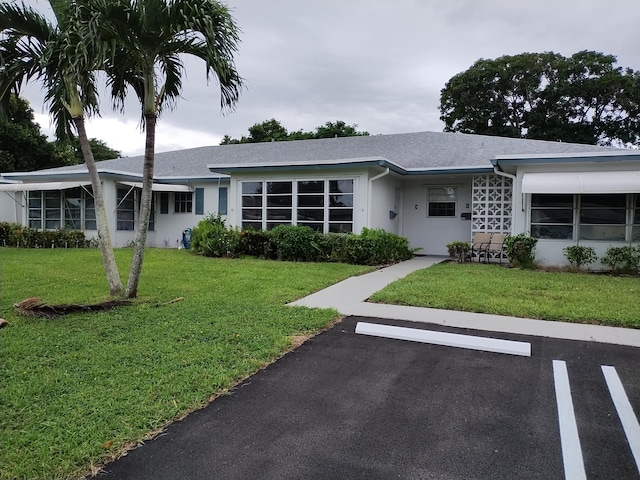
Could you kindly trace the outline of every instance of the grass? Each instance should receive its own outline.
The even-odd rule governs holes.
[[[495,265],[442,263],[423,270],[417,271],[374,294],[369,300],[373,302],[514,316],[518,317],[605,325],[634,328],[640,328],[640,279],[631,277],[617,277],[604,275],[557,272],[530,271],[506,268]]]
[[[140,301],[133,305],[102,313],[68,315],[54,320],[16,316],[11,304],[32,296],[41,296],[43,303],[91,303],[105,300],[108,289],[97,250],[25,250],[0,248],[1,297],[0,315],[11,323],[0,331],[2,385],[0,389],[0,479],[58,479],[79,478],[119,452],[206,403],[287,351],[296,335],[312,333],[328,326],[337,317],[337,311],[288,307],[284,304],[369,268],[338,264],[309,264],[239,259],[231,260],[196,257],[185,251],[148,249],[140,287]],[[121,271],[126,273],[131,250],[115,251]],[[156,307],[176,297],[184,297],[183,301]]]

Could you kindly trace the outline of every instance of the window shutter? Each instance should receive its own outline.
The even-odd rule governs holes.
[[[218,215],[227,215],[228,209],[228,187],[219,187],[218,192]]]
[[[161,192],[160,195],[160,214],[168,214],[169,212],[169,193],[167,192]]]
[[[196,188],[195,191],[195,214],[199,215],[203,215],[204,213],[204,188]]]

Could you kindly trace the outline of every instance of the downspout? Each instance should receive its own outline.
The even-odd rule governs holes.
[[[516,176],[512,174],[507,173],[499,169],[497,162],[493,167],[494,173],[500,176],[512,179],[512,187],[513,191],[512,198],[512,203],[515,197],[516,181]],[[511,235],[514,235],[516,219],[516,210],[512,204],[512,212]]]
[[[372,220],[372,185],[374,181],[387,175],[390,173],[390,168],[386,166],[385,171],[369,179],[368,197],[367,208],[368,215],[367,216],[367,228],[371,228]]]

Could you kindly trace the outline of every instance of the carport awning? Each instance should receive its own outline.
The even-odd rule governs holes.
[[[194,188],[190,186],[186,185],[172,184],[166,184],[152,183],[152,191],[161,192],[193,192]],[[139,188],[143,186],[141,182],[118,182],[128,186]]]
[[[53,190],[62,190],[90,185],[91,183],[87,181],[81,182],[55,182],[33,183],[18,183],[0,184],[0,191],[30,191]]]
[[[640,193],[640,171],[602,171],[598,172],[564,172],[524,173],[522,184],[522,193],[552,193],[557,194],[561,193],[572,194],[588,193],[597,194],[630,193]]]

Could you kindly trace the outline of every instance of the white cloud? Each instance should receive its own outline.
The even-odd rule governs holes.
[[[123,156],[135,156],[144,154],[145,140],[145,134],[140,129],[139,123],[132,120],[116,118],[94,118],[86,122],[87,134],[89,138],[98,138],[114,149],[120,151]],[[159,121],[156,126],[156,137],[155,152],[161,152],[201,146],[216,145],[220,143],[221,138],[197,130],[179,127],[172,125],[168,122]],[[50,126],[48,117],[43,114],[35,114],[35,120],[41,127],[44,134],[53,140],[53,131]]]
[[[328,121],[343,120],[373,134],[443,129],[438,110],[440,91],[452,76],[465,70],[478,59],[529,52],[555,51],[566,56],[585,49],[616,55],[621,66],[640,70],[639,43],[640,8],[631,7],[631,0],[608,0],[605,5],[599,0],[539,0],[534,3],[509,0],[395,0],[303,0],[226,0],[242,32],[236,67],[247,83],[234,114],[220,115],[218,84],[214,80],[207,86],[202,62],[188,60],[184,91],[175,111],[166,113],[158,122],[157,151],[216,143],[225,135],[240,137],[256,122],[276,118],[289,130],[311,130]],[[90,133],[127,155],[142,154],[144,143],[137,125],[137,105],[127,106],[127,113],[134,117],[123,117],[109,111],[106,102],[102,109],[103,118],[91,121]],[[30,87],[27,96],[36,112],[41,111],[42,92]],[[30,1],[37,8],[43,8],[43,2]]]

